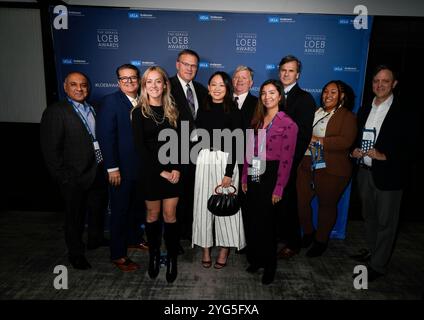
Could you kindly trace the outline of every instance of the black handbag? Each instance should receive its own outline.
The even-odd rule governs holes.
[[[215,194],[211,195],[207,203],[207,207],[210,212],[216,216],[230,216],[235,214],[239,211],[240,207],[240,203],[238,197],[236,193],[237,190],[235,186],[232,185],[228,188],[233,188],[235,192],[223,193],[222,190],[222,185],[218,185],[215,189]],[[218,192],[218,190],[221,186],[221,192]]]

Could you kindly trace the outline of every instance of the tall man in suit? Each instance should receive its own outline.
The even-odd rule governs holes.
[[[137,194],[137,184],[139,160],[135,149],[130,117],[132,108],[137,105],[140,80],[140,76],[138,68],[130,64],[125,64],[118,67],[116,72],[119,90],[106,96],[101,100],[97,120],[97,134],[108,174],[111,212],[111,260],[121,270],[125,272],[138,270],[139,265],[129,259],[127,255],[127,248],[136,248],[143,249],[145,245],[142,240],[142,231],[141,227],[144,208],[141,196]]]
[[[82,239],[86,215],[88,212],[88,249],[94,249],[105,244],[104,233],[104,217],[107,206],[107,187],[102,165],[102,160],[95,132],[96,119],[94,109],[86,101],[89,91],[89,82],[87,77],[79,72],[70,72],[64,80],[64,88],[67,98],[48,107],[43,113],[40,128],[40,136],[41,148],[48,170],[59,185],[61,193],[64,199],[65,209],[65,239],[68,250],[69,261],[74,268],[84,270],[92,267],[85,257],[85,246]]]
[[[180,114],[180,120],[188,122],[191,136],[195,127],[195,121],[198,109],[206,98],[207,94],[206,88],[198,82],[194,81],[198,68],[199,60],[199,56],[194,50],[186,49],[179,52],[176,62],[177,73],[174,77],[170,78],[171,86],[171,93],[175,101]],[[180,228],[180,238],[191,240],[192,233],[193,213],[194,189],[195,169],[195,165],[191,163],[182,165],[181,179],[184,187],[182,196],[180,198],[177,209],[177,218]],[[190,142],[190,150],[194,142],[192,139]],[[180,246],[180,253],[183,251]]]
[[[311,94],[301,89],[297,82],[301,72],[301,61],[294,56],[289,55],[281,59],[279,66],[279,73],[280,79],[284,86],[285,100],[283,111],[291,117],[298,127],[297,142],[291,171],[289,180],[285,189],[282,201],[282,209],[283,211],[278,228],[280,237],[284,239],[286,243],[279,253],[279,258],[283,258],[288,259],[299,252],[301,247],[301,241],[300,226],[297,207],[297,194],[296,189],[297,169],[308,147],[312,134],[312,128],[315,110],[316,109],[315,102]]]
[[[257,104],[258,98],[250,93],[250,90],[253,85],[253,70],[249,67],[243,65],[239,65],[233,73],[232,80],[234,91],[233,95],[234,101],[239,109],[241,110],[242,120],[242,129],[246,135],[246,129],[248,129],[251,125],[252,118]],[[246,221],[246,217],[244,215],[245,195],[241,188],[241,180],[240,178],[238,189],[238,196],[241,203],[242,213],[244,222]],[[242,162],[239,166],[239,172],[242,172],[243,165]],[[245,247],[241,250],[235,253],[245,253]]]
[[[360,262],[368,262],[368,281],[373,281],[385,274],[391,255],[395,240],[399,217],[399,213],[404,185],[404,179],[409,162],[410,150],[416,149],[411,146],[411,142],[415,137],[414,132],[417,128],[414,124],[414,117],[401,106],[398,99],[393,95],[393,90],[397,84],[394,72],[388,66],[380,65],[375,70],[373,74],[372,87],[375,96],[372,103],[367,104],[360,109],[358,115],[358,137],[352,157],[357,159],[359,166],[357,177],[358,189],[361,200],[368,250],[364,249],[360,253],[351,257]],[[363,140],[376,140],[368,151],[362,144]]]

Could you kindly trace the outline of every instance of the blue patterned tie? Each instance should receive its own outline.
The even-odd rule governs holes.
[[[194,119],[196,118],[196,114],[195,107],[194,98],[192,90],[189,84],[187,82],[187,101],[191,111],[192,115]]]

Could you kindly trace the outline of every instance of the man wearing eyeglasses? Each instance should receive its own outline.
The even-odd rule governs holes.
[[[138,157],[135,150],[130,118],[131,110],[137,105],[140,82],[140,76],[138,68],[130,64],[125,64],[118,67],[116,71],[118,82],[119,90],[103,98],[100,103],[98,114],[97,134],[99,141],[108,175],[110,195],[111,219],[110,227],[111,235],[111,260],[121,270],[125,272],[138,270],[139,265],[129,259],[127,255],[127,249],[147,249],[143,236],[141,226],[143,222],[144,212],[143,201],[136,194],[136,181],[138,177]]]
[[[194,81],[196,75],[198,70],[199,56],[195,51],[188,49],[179,52],[176,62],[177,73],[174,77],[170,78],[171,86],[171,93],[175,100],[182,121],[187,121],[189,125],[190,135],[195,128],[195,121],[198,109],[207,96],[207,91],[205,87],[198,82]],[[184,190],[177,207],[177,220],[180,226],[180,237],[184,239],[191,240],[193,216],[193,210],[195,165],[191,163],[182,165],[182,169],[181,178],[183,181]],[[190,149],[194,142],[192,138],[190,145]],[[181,246],[179,252],[183,252]]]
[[[67,98],[48,107],[43,113],[40,126],[40,142],[47,169],[59,185],[60,191],[64,201],[65,211],[65,238],[69,261],[75,269],[84,270],[92,268],[85,256],[85,245],[83,241],[84,224],[86,215],[88,219],[88,249],[94,249],[105,244],[104,233],[104,218],[107,206],[107,188],[99,145],[95,135],[96,117],[96,111],[86,101],[89,91],[89,79],[80,72],[69,72],[64,81],[64,90]]]

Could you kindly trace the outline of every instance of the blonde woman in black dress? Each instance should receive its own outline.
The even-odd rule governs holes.
[[[165,71],[156,65],[147,69],[144,73],[141,80],[141,99],[138,106],[132,111],[132,121],[135,144],[140,156],[141,162],[140,184],[142,195],[145,200],[147,211],[146,233],[149,246],[149,256],[150,256],[148,273],[151,278],[156,278],[159,272],[160,264],[160,250],[162,234],[162,224],[159,218],[162,209],[164,224],[164,238],[168,253],[166,278],[168,282],[173,282],[177,276],[177,256],[178,234],[176,222],[176,208],[180,193],[180,172],[178,163],[162,164],[159,160],[159,150],[166,142],[158,140],[159,133],[165,129],[176,129],[178,125],[178,113],[170,93],[170,84]]]

